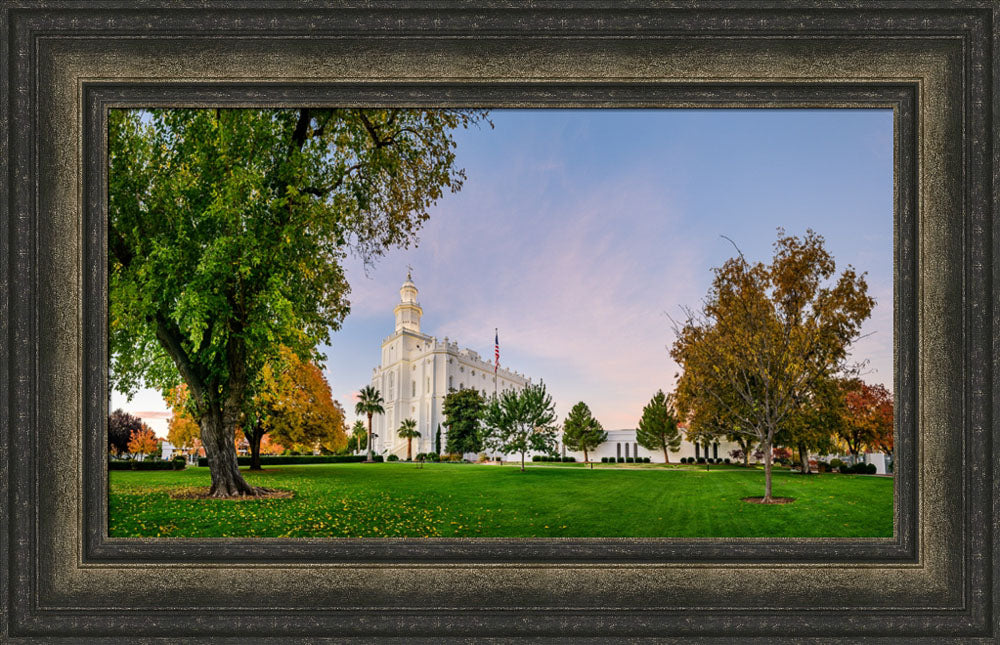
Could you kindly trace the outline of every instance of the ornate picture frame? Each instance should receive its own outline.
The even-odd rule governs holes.
[[[127,3],[2,2],[1,158],[0,263],[0,463],[3,636],[12,642],[207,638],[293,641],[545,637],[568,639],[786,640],[881,637],[909,642],[992,642],[998,634],[995,570],[997,481],[995,388],[994,217],[1000,178],[995,131],[997,2],[759,2],[537,2],[518,7],[502,2],[341,2],[331,7],[307,2]],[[107,476],[104,453],[107,406],[106,117],[112,107],[304,105],[532,107],[877,107],[895,110],[895,288],[896,450],[894,537],[882,539],[114,539],[107,537]]]

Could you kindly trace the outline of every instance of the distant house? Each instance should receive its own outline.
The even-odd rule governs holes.
[[[649,450],[638,444],[635,429],[607,430],[607,440],[596,449],[588,452],[589,460],[600,462],[602,458],[649,458],[651,463],[664,463],[663,450]],[[670,463],[679,463],[681,458],[691,458],[708,457],[714,459],[732,458],[730,453],[741,448],[738,444],[723,440],[710,443],[707,447],[701,443],[695,444],[683,439],[678,450],[669,452]],[[569,451],[562,443],[561,431],[558,436],[558,451],[560,456],[573,456],[580,462],[583,458],[583,451]]]
[[[161,452],[161,458],[164,460],[171,460],[176,455],[180,455],[180,450],[167,440],[160,440]]]

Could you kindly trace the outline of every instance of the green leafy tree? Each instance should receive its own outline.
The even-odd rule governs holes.
[[[108,220],[111,386],[129,393],[144,384],[166,392],[182,381],[187,384],[209,463],[213,497],[257,494],[239,473],[233,440],[241,417],[252,405],[255,376],[283,344],[304,359],[321,359],[316,351],[349,313],[348,288],[341,261],[349,251],[370,262],[390,248],[412,244],[431,207],[447,190],[458,191],[465,176],[455,165],[453,130],[483,119],[483,112],[414,109],[206,109],[112,110],[109,116],[109,165]]]
[[[668,397],[662,390],[658,390],[643,410],[636,433],[637,443],[648,450],[662,450],[665,458],[665,463],[669,463],[669,451],[677,451],[681,445],[682,437],[679,429],[677,416],[674,410],[672,397]]]
[[[491,398],[485,408],[483,419],[486,432],[485,441],[490,447],[503,453],[518,453],[521,457],[521,470],[524,471],[524,456],[527,451],[552,452],[555,448],[557,431],[554,425],[556,417],[554,404],[543,383],[529,385],[518,391],[511,389]]]
[[[797,410],[789,416],[775,436],[775,443],[797,451],[802,474],[810,474],[809,453],[829,454],[835,447],[835,434],[841,426],[845,402],[839,379],[817,379],[815,386],[808,396],[804,398]]]
[[[441,451],[441,426],[440,422],[437,426],[435,435],[434,450],[436,454],[440,455]]]
[[[383,405],[384,401],[379,391],[374,388],[374,386],[369,385],[364,387],[360,390],[355,408],[355,413],[359,415],[365,415],[367,418],[367,462],[373,462],[372,451],[372,419],[374,414],[384,414],[384,410]]]
[[[452,390],[446,395],[443,404],[443,412],[445,419],[445,424],[448,429],[445,448],[448,453],[477,453],[482,450],[481,427],[483,412],[486,402],[478,390],[465,388],[458,390]]]
[[[564,445],[574,451],[582,451],[584,455],[584,462],[589,463],[589,451],[594,450],[607,440],[607,434],[598,420],[593,417],[591,411],[587,405],[582,401],[574,405],[563,424],[563,441]]]
[[[821,382],[852,369],[846,362],[850,345],[859,337],[862,322],[869,316],[876,301],[867,294],[866,280],[849,265],[835,280],[836,267],[833,257],[825,250],[822,237],[810,230],[803,238],[786,236],[780,228],[771,265],[748,262],[741,253],[714,270],[713,283],[700,311],[689,311],[686,321],[675,328],[677,338],[670,352],[683,371],[677,384],[677,407],[682,416],[696,415],[703,404],[725,409],[728,417],[738,422],[740,430],[750,435],[763,452],[765,472],[764,503],[772,502],[772,456],[776,433],[807,401]]]
[[[397,431],[398,436],[401,438],[407,439],[407,461],[412,460],[412,439],[421,436],[421,434],[417,429],[417,421],[411,418],[407,418],[402,421],[400,426]]]

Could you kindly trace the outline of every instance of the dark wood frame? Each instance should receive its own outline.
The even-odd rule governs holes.
[[[993,447],[997,432],[993,301],[997,148],[995,131],[997,2],[759,2],[536,2],[524,8],[501,2],[343,2],[332,8],[294,1],[267,8],[262,2],[221,0],[209,10],[189,2],[1,2],[0,179],[4,188],[0,227],[0,469],[1,635],[17,642],[148,637],[304,640],[405,636],[438,642],[447,637],[658,638],[780,641],[829,636],[993,642],[997,634],[994,523],[1000,498]],[[250,104],[718,107],[888,107],[895,112],[895,208],[897,461],[895,535],[887,539],[642,539],[156,540],[107,538],[104,445],[106,421],[105,117],[114,106]]]

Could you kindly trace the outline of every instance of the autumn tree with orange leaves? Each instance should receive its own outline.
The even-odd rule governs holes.
[[[129,453],[135,455],[146,455],[154,452],[157,448],[158,443],[155,435],[150,427],[143,425],[140,429],[134,430],[131,434],[128,446]]]
[[[881,384],[870,385],[858,379],[851,379],[842,381],[845,404],[843,418],[838,428],[837,435],[844,443],[853,457],[857,459],[862,449],[867,448],[890,454],[893,449],[894,406],[891,392]]]
[[[200,446],[200,428],[188,407],[190,400],[186,384],[181,384],[164,394],[164,398],[171,409],[171,417],[168,421],[168,429],[167,440],[184,452],[197,451]]]
[[[292,350],[282,347],[277,360],[266,364],[259,374],[257,389],[252,408],[245,416],[244,431],[251,447],[251,470],[259,470],[262,439],[267,434],[271,441],[287,447],[299,445],[312,449],[320,447],[330,452],[339,452],[347,446],[344,409],[332,398],[331,389],[322,372],[314,363],[301,360]]]

